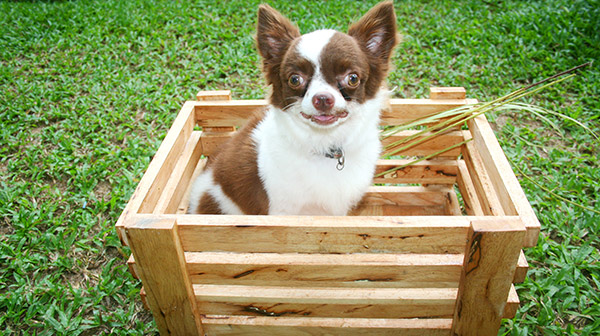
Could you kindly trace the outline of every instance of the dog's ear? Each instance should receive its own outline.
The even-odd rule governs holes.
[[[349,28],[348,35],[354,37],[365,50],[372,56],[378,58],[383,62],[387,63],[398,40],[396,28],[396,17],[392,0],[380,3],[367,12],[361,19]]]
[[[262,56],[266,66],[274,61],[282,58],[290,43],[296,38],[300,36],[299,29],[295,26],[286,18],[276,10],[266,4],[259,5],[258,14],[257,34],[256,38],[259,51]]]

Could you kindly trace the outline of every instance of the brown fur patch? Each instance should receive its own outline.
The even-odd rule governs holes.
[[[247,124],[241,129],[237,133],[233,138],[221,147],[216,157],[208,164],[213,171],[214,182],[220,185],[223,191],[245,214],[252,215],[264,215],[268,214],[269,204],[268,197],[258,173],[256,145],[250,135],[265,115],[262,111],[252,117]]]
[[[257,33],[256,39],[258,49],[262,57],[263,63],[263,71],[267,80],[267,84],[273,85],[271,101],[283,102],[281,81],[279,76],[281,64],[286,53],[290,48],[290,46],[294,40],[300,37],[300,33],[298,28],[276,10],[265,4],[259,6],[258,16]]]
[[[323,50],[320,59],[322,72],[326,81],[334,87],[342,86],[345,93],[351,98],[362,104],[366,98],[372,98],[377,91],[370,92],[367,96],[366,86],[371,80],[371,72],[369,68],[367,57],[360,47],[355,39],[345,34],[336,32]],[[350,73],[355,73],[359,75],[361,83],[357,88],[352,88],[343,84],[344,77]],[[381,85],[381,79],[378,75],[379,80],[377,88]]]
[[[396,17],[392,1],[387,1],[377,5],[370,10],[356,23],[349,28],[348,34],[356,39],[368,59],[370,77],[366,84],[365,93],[368,96],[372,96],[377,92],[387,73],[389,68],[389,61],[394,48],[398,41],[396,26]]]
[[[197,209],[191,213],[206,214],[222,214],[222,212],[219,205],[215,199],[210,195],[208,193],[204,193],[198,205]]]

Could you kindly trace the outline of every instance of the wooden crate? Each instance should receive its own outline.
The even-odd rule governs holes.
[[[481,116],[468,122],[468,130],[459,129],[431,140],[403,154],[413,156],[424,156],[470,138],[474,140],[438,158],[430,159],[377,179],[354,216],[336,217],[186,215],[187,189],[191,181],[217,149],[254,110],[265,106],[265,100],[231,100],[229,91],[199,92],[197,100],[185,103],[116,225],[121,240],[132,249],[131,270],[143,283],[142,295],[151,310],[162,335],[495,335],[503,318],[513,317],[520,303],[513,284],[525,278],[528,266],[521,249],[536,244],[540,226],[485,117]],[[463,88],[431,88],[431,99],[392,99],[390,109],[382,113],[382,125],[393,125],[475,101],[466,98]],[[381,160],[378,165],[378,172],[402,164],[405,160]],[[408,131],[393,136],[397,139],[415,133]]]

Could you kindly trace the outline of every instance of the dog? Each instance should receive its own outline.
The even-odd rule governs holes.
[[[189,213],[243,215],[324,215],[343,216],[356,206],[372,183],[375,168],[381,149],[378,124],[381,110],[388,105],[389,94],[385,82],[393,49],[397,43],[396,18],[393,3],[389,1],[380,3],[367,12],[359,21],[350,26],[347,34],[332,30],[318,30],[301,36],[298,28],[276,10],[265,4],[259,6],[256,42],[262,59],[263,71],[271,90],[269,105],[250,119],[220,150],[194,182],[191,189]]]

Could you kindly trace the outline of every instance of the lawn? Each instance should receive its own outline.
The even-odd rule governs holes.
[[[5,335],[146,335],[156,333],[151,315],[143,309],[138,293],[141,284],[128,273],[125,262],[130,252],[120,244],[113,226],[181,105],[199,90],[231,89],[236,99],[262,98],[266,92],[253,39],[257,1],[108,1],[0,2],[0,334]],[[430,86],[465,86],[470,97],[486,101],[582,63],[595,61],[575,78],[524,100],[570,116],[600,134],[600,2],[563,0],[543,1],[396,1],[399,28],[405,37],[393,59],[395,68],[388,81],[396,97],[425,97]],[[516,111],[488,116],[495,124],[497,135],[543,225],[538,245],[526,251],[531,267],[527,281],[517,287],[523,304],[516,317],[503,323],[502,335],[599,335],[600,326],[600,195],[599,142],[575,122],[552,116],[547,121]],[[343,30],[377,1],[288,1],[271,3],[295,21],[303,32],[324,27]]]

